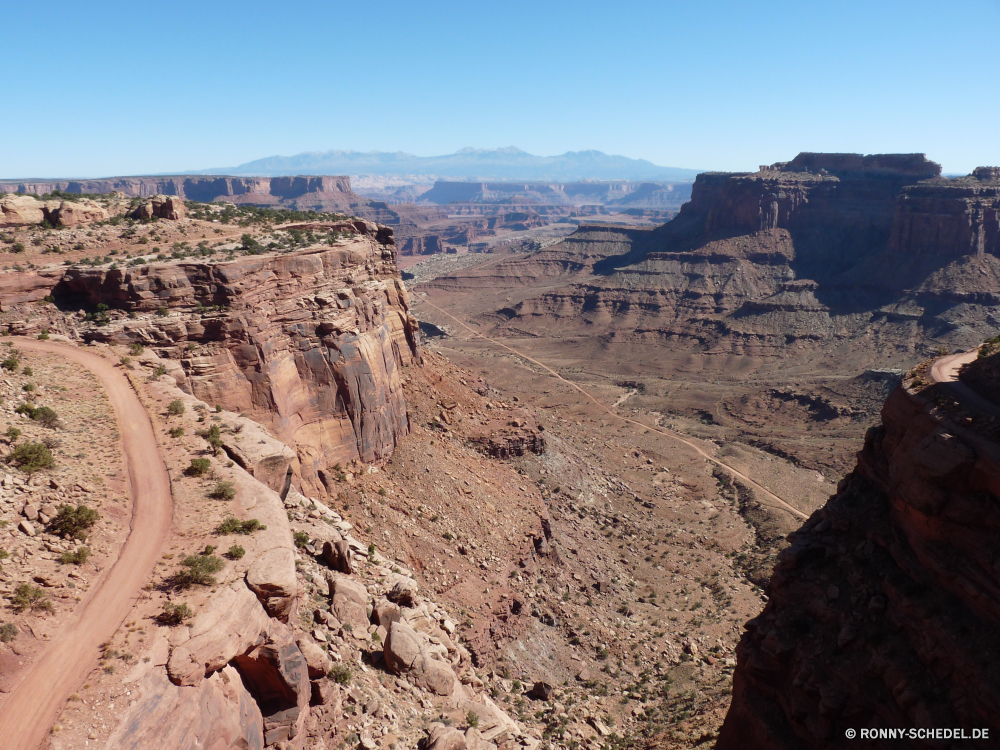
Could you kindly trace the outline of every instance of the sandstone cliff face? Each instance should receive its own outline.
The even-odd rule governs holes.
[[[838,493],[791,537],[792,545],[781,554],[769,585],[769,601],[762,614],[748,623],[739,647],[732,704],[717,745],[719,749],[829,748],[857,746],[844,735],[848,728],[951,727],[988,728],[992,738],[1000,731],[1000,665],[996,648],[1000,627],[1000,564],[996,549],[1000,531],[1000,451],[993,428],[973,431],[958,414],[954,421],[934,403],[952,404],[955,396],[940,384],[919,395],[900,387],[883,408],[883,424],[870,430],[855,471],[842,482]],[[867,747],[925,747],[930,745],[913,740],[867,741]],[[985,747],[991,743],[967,742],[948,746]]]
[[[395,265],[395,250],[390,229],[358,220],[350,228],[358,238],[337,246],[309,249],[292,253],[249,256],[226,262],[187,262],[120,269],[69,269],[54,290],[58,304],[93,306],[100,303],[139,314],[137,318],[83,330],[85,339],[144,343],[179,363],[174,374],[188,391],[207,402],[235,412],[246,412],[296,451],[295,471],[310,494],[324,496],[331,480],[330,467],[356,459],[368,462],[386,459],[410,428],[400,380],[400,367],[420,361],[418,324],[409,312],[409,299]],[[223,312],[198,311],[198,307],[224,306]],[[166,316],[147,314],[166,307]]]
[[[927,355],[940,346],[966,348],[1000,332],[1000,257],[992,252],[1000,235],[997,170],[980,169],[970,178],[940,179],[940,166],[920,155],[805,154],[750,174],[699,174],[690,199],[675,219],[650,232],[586,225],[561,243],[528,256],[506,259],[485,269],[471,268],[434,281],[433,286],[450,291],[480,290],[480,299],[495,296],[494,317],[500,325],[538,336],[598,334],[623,344],[671,340],[669,356],[688,357],[689,367],[726,369],[735,357],[775,361],[797,356],[829,358],[831,366],[867,367]]]
[[[69,201],[53,200],[43,201],[27,196],[10,196],[0,198],[0,227],[16,227],[36,225],[48,220],[52,225],[71,227],[107,219],[108,215],[104,208],[90,201]]]

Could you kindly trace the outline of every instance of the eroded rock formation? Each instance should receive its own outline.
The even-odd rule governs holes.
[[[792,545],[781,553],[768,589],[770,600],[761,615],[748,622],[739,649],[732,704],[717,745],[719,749],[831,748],[856,746],[846,735],[847,729],[959,727],[989,729],[991,739],[1000,731],[1000,661],[996,655],[1000,621],[997,541],[1000,536],[1000,451],[993,419],[980,411],[968,417],[950,408],[961,397],[941,383],[921,392],[899,387],[884,405],[882,424],[869,430],[855,471],[840,483],[839,492],[792,536]],[[869,747],[927,747],[914,739],[868,742]],[[986,747],[990,744],[971,742],[949,746]]]
[[[0,199],[0,227],[16,227],[36,225],[46,221],[55,226],[71,227],[108,219],[108,214],[104,208],[91,201],[41,200],[34,197],[26,196],[7,196]]]
[[[85,338],[122,342],[139,342],[155,348],[178,364],[169,368],[185,389],[207,402],[234,412],[244,412],[267,426],[296,453],[295,472],[311,494],[323,496],[331,480],[328,468],[357,459],[368,462],[387,458],[409,426],[400,380],[400,368],[420,360],[419,332],[395,264],[395,250],[390,229],[359,220],[348,227],[357,239],[340,245],[280,254],[245,256],[231,261],[160,264],[113,270],[69,269],[54,290],[57,301],[90,306],[102,303],[138,314],[160,309],[165,315],[143,315],[86,331]],[[233,459],[245,464],[249,459],[234,450]],[[223,311],[207,310],[222,305]]]

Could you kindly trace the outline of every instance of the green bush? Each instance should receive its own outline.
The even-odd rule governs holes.
[[[166,374],[167,371],[165,366],[161,364],[156,366],[153,371],[154,377],[158,378]]]
[[[238,545],[232,545],[229,549],[225,554],[229,559],[233,560],[237,560],[241,558],[245,555],[245,550],[242,546]]]
[[[48,340],[51,338],[47,329],[43,329],[41,333],[37,336],[38,340]]]
[[[233,482],[225,481],[220,481],[215,486],[210,495],[211,498],[221,500],[233,500],[236,495],[236,489]]]
[[[21,242],[15,242],[10,249],[14,253],[23,253],[26,249],[24,244]]]
[[[333,665],[328,673],[328,677],[337,683],[343,686],[347,686],[350,685],[352,678],[352,673],[350,667],[345,664],[338,663]]]
[[[16,588],[11,601],[12,608],[18,612],[33,611],[48,611],[52,609],[52,603],[48,597],[41,588],[33,586],[27,583],[22,583]]]
[[[174,584],[181,588],[187,588],[193,585],[212,585],[216,583],[214,574],[220,571],[224,566],[224,561],[220,558],[213,555],[192,555],[184,558],[181,563],[183,569],[177,572],[174,577]]]
[[[210,468],[210,461],[206,458],[195,458],[197,459],[192,459],[188,467],[186,468],[184,473],[189,476],[195,477],[199,477],[205,474]]]
[[[12,442],[16,441],[21,434],[21,430],[13,426],[9,426],[6,432],[6,437]]]
[[[267,526],[262,524],[256,519],[250,519],[242,521],[233,517],[230,517],[223,520],[216,529],[216,533],[220,535],[238,534],[247,535],[259,530],[266,530]]]
[[[309,543],[310,539],[309,534],[303,531],[298,531],[293,534],[294,543],[297,548],[303,548]]]
[[[184,427],[174,427],[169,430],[169,434],[172,438],[176,438],[180,437],[184,435]]]
[[[178,605],[168,601],[164,603],[163,610],[157,618],[162,622],[168,625],[174,626],[182,624],[186,620],[194,616],[194,612],[184,603]]]
[[[185,407],[182,401],[178,400],[173,400],[168,406],[167,410],[170,415],[179,415],[185,413]]]
[[[87,561],[91,553],[89,547],[82,547],[72,552],[65,552],[60,555],[59,560],[60,564],[69,564],[82,565]]]
[[[24,415],[50,429],[56,429],[59,425],[59,421],[57,413],[49,407],[45,406],[38,407],[26,402],[21,402],[15,409],[15,413]],[[25,384],[30,385],[34,388],[33,384]]]
[[[18,629],[14,623],[2,623],[0,626],[0,642],[8,643],[14,640],[18,633]]]
[[[33,376],[33,371],[31,367],[29,366],[25,366],[22,371],[22,375],[29,377]]]
[[[163,317],[167,316],[169,313],[169,311],[167,307],[159,307],[156,312],[157,316]]]
[[[16,354],[12,354],[5,359],[0,363],[0,367],[8,371],[15,372],[19,366],[19,359]]]
[[[82,504],[76,507],[66,504],[58,506],[56,517],[49,523],[49,528],[52,533],[71,538],[86,540],[89,530],[101,518],[97,511]]]
[[[42,443],[26,442],[17,446],[6,458],[7,463],[12,464],[23,472],[30,474],[43,469],[52,469],[55,464],[51,450]]]
[[[473,728],[477,728],[479,724],[479,717],[477,713],[469,709],[466,716],[466,721],[468,726]]]

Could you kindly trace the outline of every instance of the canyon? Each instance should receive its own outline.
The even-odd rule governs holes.
[[[662,216],[532,202],[542,183],[523,183],[508,204],[492,183],[439,183],[441,193],[466,191],[454,205],[378,206],[414,223],[320,213],[290,218],[291,203],[169,201],[160,182],[144,194],[100,203],[109,218],[66,226],[11,225],[1,239],[0,322],[8,333],[84,347],[120,367],[147,409],[172,483],[174,525],[150,581],[46,742],[54,750],[93,741],[115,748],[142,748],[167,725],[178,747],[329,747],[533,750],[559,748],[839,747],[850,727],[993,726],[991,540],[998,428],[996,280],[1000,173],[988,167],[951,179],[923,155],[805,154],[751,173],[698,175],[688,201]],[[11,571],[0,570],[0,592],[43,578],[63,592],[74,579],[49,572],[42,546],[20,528],[43,482],[0,484],[0,512],[19,555]],[[29,663],[72,612],[72,598],[56,611],[19,613],[15,646],[0,645],[0,664],[16,647]],[[251,525],[213,583],[177,589],[178,563],[223,549],[243,522]],[[9,422],[40,430],[16,408],[32,379],[18,371],[2,375],[0,408]],[[49,373],[37,401],[65,408]],[[182,602],[195,616],[175,624],[162,617]],[[80,459],[52,440],[59,467]],[[211,467],[204,478],[188,472],[196,457]]]

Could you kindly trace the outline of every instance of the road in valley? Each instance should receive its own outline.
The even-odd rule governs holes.
[[[128,486],[132,501],[132,515],[129,535],[113,565],[71,615],[69,620],[31,666],[24,677],[0,703],[0,750],[32,750],[42,742],[68,697],[78,689],[98,663],[99,646],[113,635],[129,613],[139,591],[149,578],[171,527],[172,505],[170,482],[148,415],[126,377],[111,362],[97,354],[68,345],[15,338],[16,345],[22,350],[54,354],[91,371],[100,380],[115,413],[125,457]]]

